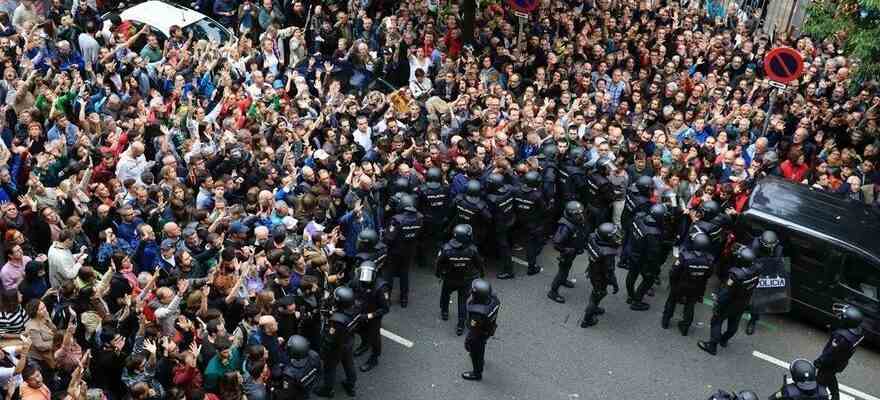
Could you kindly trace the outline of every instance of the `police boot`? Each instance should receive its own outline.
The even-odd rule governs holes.
[[[670,325],[670,319],[672,318],[668,318],[664,316],[661,320],[661,327],[664,329],[668,329]]]
[[[448,310],[441,310],[441,318],[443,321],[447,321],[449,318],[449,314]]]
[[[747,335],[753,335],[755,332],[757,323],[757,319],[755,319],[754,315],[752,315],[746,327],[745,331]]]
[[[542,267],[538,266],[529,266],[527,270],[527,274],[528,276],[532,276],[537,274],[541,272],[543,269]]]
[[[464,330],[464,326],[462,324],[458,324],[456,328],[456,334],[457,336],[461,336],[462,335]]]
[[[370,357],[368,361],[365,363],[359,368],[361,372],[368,372],[377,366],[378,362],[378,357]]]
[[[557,290],[552,290],[548,292],[547,297],[556,302],[561,304],[565,302],[565,298],[559,294]]]
[[[324,386],[326,387],[321,387],[314,391],[315,394],[319,397],[330,398],[334,398],[335,394],[332,388],[328,387]]]
[[[342,384],[343,388],[348,396],[352,397],[356,397],[355,384],[353,383],[343,382]]]
[[[642,300],[637,300],[633,299],[633,303],[629,306],[631,310],[640,311],[644,311],[649,309],[650,307],[651,306],[647,303],[640,301]]]
[[[502,280],[512,279],[516,276],[512,273],[508,272],[504,272],[497,274],[497,279]]]
[[[680,323],[678,324],[679,330],[682,336],[687,336],[688,334],[690,325],[688,324]]]
[[[567,288],[574,288],[575,286],[575,281],[572,279],[566,279],[565,281],[564,279],[561,285]]]
[[[581,322],[580,325],[581,328],[587,328],[595,325],[599,322],[595,312],[593,309],[586,311],[584,317]]]
[[[461,374],[462,378],[466,380],[476,381],[480,381],[482,378],[482,374],[471,371],[468,371]]]
[[[406,296],[401,296],[399,301],[401,309],[402,308],[407,308],[408,304],[408,297]]]
[[[353,356],[357,357],[362,355],[366,353],[370,348],[369,344],[365,341],[361,341],[363,342],[354,350],[353,355]]]
[[[715,355],[717,354],[717,348],[715,343],[711,341],[699,341],[698,343],[698,347],[704,351],[714,356]]]

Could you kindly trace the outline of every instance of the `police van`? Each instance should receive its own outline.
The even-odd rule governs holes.
[[[825,325],[832,321],[834,304],[846,303],[856,306],[863,312],[869,341],[880,345],[880,214],[868,205],[844,199],[778,178],[768,177],[757,183],[750,197],[747,209],[741,214],[736,225],[737,237],[748,242],[765,230],[772,230],[777,233],[784,248],[784,256],[790,261],[791,291],[791,304],[793,310],[813,321]]]

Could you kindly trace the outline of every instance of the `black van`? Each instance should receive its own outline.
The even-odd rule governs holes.
[[[863,313],[869,341],[880,345],[880,215],[867,205],[842,199],[806,186],[771,177],[758,182],[752,193],[747,208],[737,221],[737,237],[742,241],[750,242],[752,238],[767,229],[777,232],[784,247],[784,255],[791,259],[792,299],[793,309],[823,325],[832,320],[832,306],[836,303],[847,303],[859,307]]]

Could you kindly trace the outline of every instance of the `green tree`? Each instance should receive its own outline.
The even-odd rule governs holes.
[[[856,59],[860,62],[854,72],[859,84],[868,80],[880,80],[880,0],[815,0],[808,6],[804,32],[821,41],[831,39],[840,45],[845,55]]]

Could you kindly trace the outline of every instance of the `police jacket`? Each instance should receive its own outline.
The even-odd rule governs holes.
[[[740,311],[743,310],[750,304],[752,295],[759,282],[759,275],[757,270],[750,266],[748,267],[734,267],[729,270],[729,276],[727,281],[720,288],[718,299],[718,304],[722,310]]]
[[[388,247],[383,243],[377,243],[372,251],[359,251],[355,256],[355,265],[359,265],[365,261],[369,261],[373,262],[378,270],[382,270],[387,258]]]
[[[515,200],[514,195],[510,187],[505,185],[495,193],[489,194],[487,198],[490,209],[493,224],[497,232],[508,230],[515,222],[516,216],[514,208]]]
[[[588,242],[586,247],[589,259],[589,268],[588,273],[592,281],[599,279],[607,279],[609,275],[614,273],[615,259],[618,254],[619,246],[604,241],[600,239],[597,233],[593,233],[589,235]]]
[[[484,263],[475,245],[464,245],[453,238],[442,246],[435,263],[435,274],[446,282],[463,284],[484,275]]]
[[[452,225],[463,224],[470,224],[475,232],[482,231],[482,225],[492,220],[492,216],[486,203],[483,199],[462,194],[456,197],[454,201],[454,207],[452,221]]]
[[[493,294],[488,302],[484,304],[474,302],[472,298],[468,300],[467,308],[468,318],[468,333],[467,340],[485,340],[494,335],[497,327],[497,319],[501,306],[500,300]]]
[[[675,292],[689,301],[695,301],[702,297],[704,294],[707,283],[713,272],[714,257],[710,253],[696,251],[689,249],[685,249],[680,253],[678,258],[670,271],[670,275]]]
[[[631,224],[631,234],[632,240],[629,255],[632,263],[645,264],[660,266],[665,262],[666,257],[666,246],[664,242],[663,230],[658,222],[650,215],[646,213],[638,213]]]
[[[562,199],[565,201],[575,200],[579,201],[583,201],[586,194],[587,183],[586,180],[586,172],[583,167],[576,165],[569,165],[559,169],[560,183],[559,185]]]
[[[392,217],[388,230],[384,238],[385,243],[387,244],[391,252],[406,250],[411,250],[423,226],[423,218],[421,213],[410,211],[405,211]]]
[[[379,277],[373,284],[367,284],[356,280],[352,283],[351,287],[355,294],[355,307],[363,316],[366,323],[366,314],[372,313],[375,314],[374,319],[379,319],[389,312],[390,308],[388,300],[388,284]]]
[[[605,176],[597,172],[593,172],[587,176],[586,180],[588,196],[588,204],[594,207],[600,208],[609,206],[614,200],[615,195],[614,191],[614,187],[610,180]]]
[[[630,187],[625,197],[624,204],[624,208],[621,215],[621,224],[625,227],[630,226],[630,224],[638,213],[643,212],[648,212],[653,204],[649,196],[644,196],[635,189],[635,187]]]
[[[577,224],[568,220],[563,216],[559,221],[556,233],[553,238],[554,248],[564,255],[582,254],[587,245],[588,235],[589,230],[586,224]]]
[[[337,353],[347,349],[351,349],[353,342],[353,335],[363,323],[364,317],[355,306],[344,309],[338,309],[332,313],[325,326],[323,334],[322,354],[329,353]]]
[[[317,352],[310,350],[308,355],[304,358],[299,360],[291,359],[291,362],[283,368],[281,375],[273,387],[272,394],[272,399],[282,400],[300,400],[309,398],[310,391],[315,388],[321,377],[321,359]]]
[[[690,247],[693,238],[700,233],[706,234],[710,238],[711,244],[711,252],[714,257],[719,257],[722,249],[723,241],[723,230],[721,226],[711,222],[700,220],[693,223],[690,227],[684,245],[686,247]]]
[[[539,189],[530,187],[523,184],[520,190],[516,195],[515,200],[517,220],[527,226],[543,225],[543,216],[546,205],[543,194]]]
[[[549,161],[545,160],[539,165],[541,166],[542,184],[541,189],[549,204],[554,204],[558,193],[558,180],[559,178],[558,167],[555,161]]]
[[[814,365],[819,369],[826,370],[830,370],[836,373],[842,372],[846,367],[857,347],[865,337],[861,328],[841,328],[833,331],[830,338],[819,357],[815,360]]]
[[[423,213],[425,220],[425,225],[430,226],[443,226],[448,222],[451,206],[451,199],[449,189],[443,185],[437,182],[429,182],[422,185],[418,193],[419,197],[418,208]]]
[[[790,383],[785,385],[775,394],[769,397],[769,399],[792,400],[809,400],[816,399],[827,400],[831,398],[828,390],[825,386],[817,384],[817,386],[815,390],[808,391],[798,388],[795,383]]]

